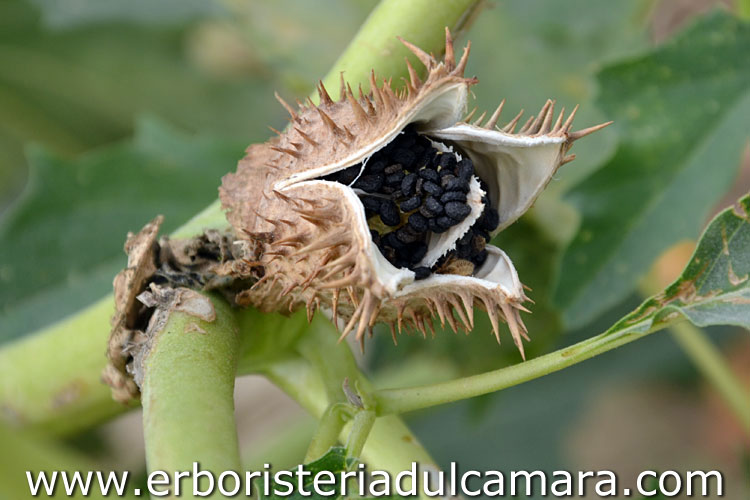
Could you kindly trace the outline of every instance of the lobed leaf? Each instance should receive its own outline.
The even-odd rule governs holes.
[[[690,261],[679,278],[661,293],[651,298],[612,327],[608,333],[633,332],[641,333],[660,328],[671,322],[685,318],[699,326],[724,325],[736,325],[750,329],[750,194],[742,198],[732,207],[728,208],[715,217],[702,236]]]

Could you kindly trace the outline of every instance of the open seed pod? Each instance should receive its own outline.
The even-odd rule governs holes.
[[[262,249],[255,257],[264,277],[236,297],[237,303],[267,310],[291,310],[304,305],[310,316],[319,308],[327,312],[342,330],[342,338],[354,329],[360,341],[377,321],[389,324],[396,340],[396,330],[413,327],[426,335],[434,316],[454,329],[472,329],[475,306],[486,309],[499,342],[499,321],[505,321],[520,352],[527,333],[519,314],[528,298],[510,259],[501,249],[488,244],[490,238],[526,212],[559,167],[574,158],[567,153],[575,140],[607,124],[571,133],[573,115],[555,114],[552,100],[515,132],[521,113],[501,128],[497,127],[503,104],[485,121],[485,113],[472,123],[464,119],[468,90],[478,79],[464,76],[470,45],[456,64],[450,34],[446,29],[445,57],[442,61],[403,41],[428,69],[424,82],[407,60],[410,77],[402,91],[392,91],[390,79],[380,84],[372,72],[369,93],[355,92],[341,79],[340,98],[335,102],[321,83],[317,86],[321,102],[291,106],[276,96],[291,116],[289,128],[267,142],[250,146],[236,173],[225,175],[220,192],[222,203],[238,237],[251,240]]]

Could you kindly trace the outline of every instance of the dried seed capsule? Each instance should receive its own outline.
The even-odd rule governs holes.
[[[412,269],[410,269],[414,272],[415,276],[415,280],[420,280],[428,278],[432,273],[431,269],[428,267],[420,266],[422,267],[416,267]]]
[[[440,178],[437,171],[429,168],[425,168],[418,171],[418,175],[422,178],[426,180],[431,181],[435,183],[440,183]]]
[[[412,227],[416,231],[421,233],[426,232],[429,228],[427,218],[419,213],[414,213],[409,216],[408,221],[408,225]]]
[[[400,203],[400,207],[403,212],[409,212],[417,209],[421,204],[421,198],[419,195],[415,195]]]
[[[428,196],[425,200],[424,207],[432,213],[436,215],[443,213],[443,205],[436,198],[432,196]]]
[[[431,181],[425,181],[422,186],[422,188],[425,192],[434,196],[439,196],[443,193],[443,189],[437,184]]]
[[[471,208],[467,204],[458,202],[447,202],[444,208],[446,214],[452,219],[459,222],[466,218],[471,212]]]
[[[418,177],[416,173],[408,173],[403,179],[401,183],[401,191],[405,196],[409,196],[413,194],[415,189]]]
[[[440,202],[444,204],[453,201],[465,203],[467,199],[466,194],[460,191],[449,191],[445,193],[440,197]]]
[[[395,226],[401,223],[400,213],[395,203],[391,200],[385,200],[380,204],[379,211],[380,217],[383,223],[389,226]]]
[[[370,174],[366,175],[362,175],[355,183],[353,187],[361,189],[367,192],[377,192],[383,186],[385,179],[382,174]]]

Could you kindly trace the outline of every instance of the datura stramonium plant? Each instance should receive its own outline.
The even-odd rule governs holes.
[[[473,307],[486,309],[499,342],[499,320],[507,323],[515,343],[523,356],[522,338],[529,339],[520,314],[528,297],[507,253],[487,242],[527,211],[559,167],[575,158],[567,154],[573,142],[607,124],[571,133],[572,114],[555,116],[552,100],[515,132],[521,113],[500,129],[497,125],[504,103],[485,121],[485,113],[472,122],[464,117],[469,89],[478,79],[464,77],[470,44],[456,65],[451,35],[446,28],[445,58],[441,61],[402,40],[428,69],[424,82],[407,60],[409,76],[402,91],[393,91],[390,79],[379,84],[374,72],[370,75],[370,94],[354,93],[342,76],[339,101],[332,100],[322,83],[318,83],[319,103],[299,103],[296,109],[277,97],[292,117],[286,130],[265,143],[250,146],[236,173],[225,176],[220,192],[221,200],[237,236],[248,240],[263,274],[253,287],[238,294],[237,303],[267,310],[290,310],[305,304],[310,315],[315,309],[327,310],[344,335],[354,330],[359,341],[379,321],[390,325],[395,340],[395,331],[410,326],[425,335],[434,315],[457,331],[460,322],[467,331],[473,327]]]
[[[409,78],[400,92],[392,90],[390,79],[380,81],[371,72],[369,93],[353,92],[342,76],[339,101],[333,100],[321,82],[318,86],[319,105],[309,100],[294,108],[276,96],[291,116],[288,128],[265,143],[250,146],[235,172],[224,177],[219,196],[233,230],[229,235],[210,232],[186,242],[155,241],[159,220],[128,240],[129,268],[116,279],[115,294],[118,305],[110,347],[111,366],[105,376],[113,386],[123,386],[126,373],[137,375],[137,344],[149,342],[142,310],[160,302],[185,302],[162,287],[221,289],[236,305],[255,307],[262,311],[290,312],[305,306],[309,317],[320,308],[341,328],[341,339],[354,330],[360,343],[378,321],[390,325],[394,340],[402,329],[415,329],[425,335],[435,316],[454,330],[472,330],[474,307],[486,309],[499,342],[499,321],[506,322],[522,357],[527,332],[520,315],[528,298],[509,256],[488,241],[526,212],[560,166],[575,158],[567,153],[574,141],[608,124],[570,132],[575,110],[566,117],[563,109],[556,117],[552,100],[518,129],[522,112],[502,127],[498,126],[503,102],[486,121],[484,113],[472,122],[464,116],[469,88],[479,80],[464,77],[470,44],[456,64],[450,33],[446,30],[445,58],[441,61],[402,40],[427,68],[424,82],[407,60]],[[128,380],[131,395],[138,392]]]

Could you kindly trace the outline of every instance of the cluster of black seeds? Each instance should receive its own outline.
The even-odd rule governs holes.
[[[458,161],[455,154],[439,152],[426,137],[419,134],[411,127],[407,127],[393,141],[370,157],[363,168],[358,164],[325,177],[325,180],[335,181],[348,185],[357,190],[369,223],[373,240],[387,260],[397,267],[411,269],[418,279],[424,279],[446,261],[446,255],[433,269],[417,266],[427,252],[430,233],[442,233],[463,221],[471,212],[467,199],[470,181],[474,175],[474,166],[468,157]],[[458,243],[449,258],[467,260],[479,266],[483,263],[487,255],[484,249],[490,233],[498,225],[498,214],[484,197],[485,208],[480,218]]]

